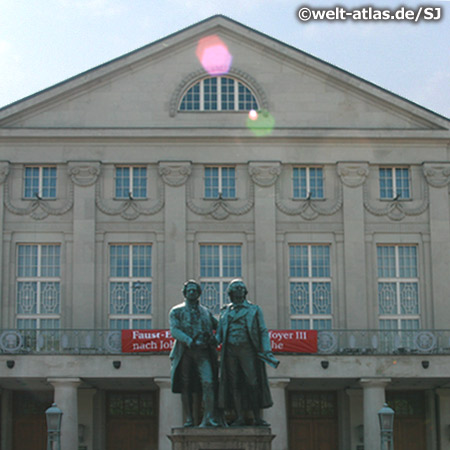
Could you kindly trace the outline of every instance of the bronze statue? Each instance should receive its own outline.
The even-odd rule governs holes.
[[[266,426],[270,425],[261,417],[261,409],[269,407],[273,405],[264,363],[268,363],[274,367],[278,367],[279,361],[275,359],[271,350],[270,340],[261,308],[249,302],[246,298],[248,291],[242,280],[234,280],[229,284],[228,291],[231,303],[222,308],[216,336],[218,343],[222,344],[220,368],[220,376],[218,406],[223,410],[234,409],[237,416],[231,426],[241,426],[245,425],[244,411],[252,409],[255,426]]]
[[[172,366],[171,374],[172,382],[172,392],[181,393],[183,408],[186,418],[185,427],[194,427],[193,407],[193,393],[201,391],[204,410],[204,414],[200,427],[219,426],[214,417],[215,407],[215,395],[217,379],[217,358],[216,343],[213,332],[217,327],[217,321],[208,309],[199,304],[199,298],[201,294],[201,287],[195,280],[190,280],[185,283],[183,293],[186,301],[173,307],[169,314],[169,319],[171,334],[176,340],[170,355]]]

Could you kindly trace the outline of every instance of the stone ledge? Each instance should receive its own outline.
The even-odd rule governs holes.
[[[168,436],[172,443],[172,450],[271,450],[271,443],[275,436],[273,435],[270,427],[239,427],[217,428],[172,428],[172,434]]]

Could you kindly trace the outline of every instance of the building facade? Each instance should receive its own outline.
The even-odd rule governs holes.
[[[182,425],[181,399],[170,391],[170,364],[167,354],[121,353],[120,329],[168,329],[168,310],[181,301],[183,281],[193,277],[203,284],[202,302],[217,314],[226,300],[226,284],[236,276],[246,280],[250,300],[262,306],[269,329],[318,329],[318,354],[279,354],[279,369],[267,368],[275,405],[264,413],[276,436],[273,449],[379,450],[378,411],[386,400],[395,409],[395,449],[450,450],[450,310],[447,299],[450,268],[450,121],[335,67],[222,16],[218,15],[0,110],[0,241],[1,331],[0,335],[1,449],[45,449],[45,410],[54,400],[63,412],[62,450],[169,449],[170,427]]]

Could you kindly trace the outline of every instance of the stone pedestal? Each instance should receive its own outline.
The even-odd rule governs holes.
[[[172,428],[172,434],[168,436],[172,443],[172,450],[271,450],[271,443],[275,436],[272,433],[270,428],[262,427],[231,427],[227,428]]]

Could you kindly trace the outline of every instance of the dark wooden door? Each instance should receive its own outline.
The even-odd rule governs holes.
[[[158,429],[156,392],[110,392],[107,396],[107,450],[155,450],[158,446]]]
[[[18,391],[13,393],[13,450],[46,450],[47,446],[47,436],[45,411],[52,403],[52,392],[24,392]]]
[[[394,420],[394,446],[395,450],[422,450],[426,448],[426,425],[425,402],[424,393],[420,391],[390,391],[386,393],[386,399],[389,405],[395,411]]]
[[[336,396],[334,392],[294,392],[290,393],[289,404],[289,450],[338,450],[338,440],[337,407]]]

